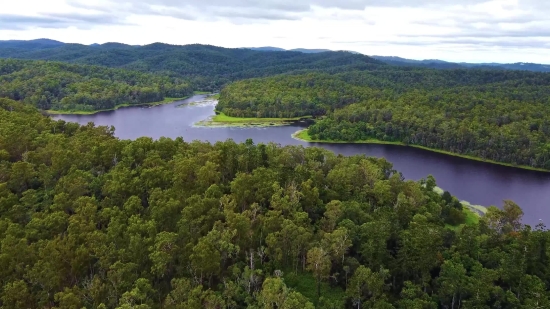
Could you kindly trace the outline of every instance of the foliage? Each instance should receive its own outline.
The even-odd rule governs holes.
[[[455,207],[454,196],[434,192],[435,180],[405,181],[387,160],[362,156],[342,157],[322,149],[247,143],[238,144],[230,140],[214,144],[166,139],[139,138],[134,141],[120,140],[113,136],[114,129],[54,121],[28,105],[0,98],[0,305],[6,308],[314,308],[399,308],[548,308],[550,272],[548,260],[550,232],[521,225],[521,208],[508,200],[502,209],[491,208],[484,219],[455,231],[446,229],[445,207]],[[295,281],[301,278],[315,285],[308,290]],[[328,286],[335,291],[325,295]]]
[[[181,79],[126,70],[104,68],[96,66],[76,65],[54,62],[10,60],[0,59],[0,97],[23,101],[45,110],[78,111],[89,111],[111,109],[121,105],[129,105],[164,101],[165,97],[180,98],[193,94],[189,84]]]
[[[386,65],[382,62],[369,57],[348,52],[328,52],[311,54],[298,52],[266,52],[240,48],[233,49],[197,44],[181,46],[158,43],[142,46],[132,46],[116,43],[108,43],[98,46],[90,46],[75,44],[67,44],[45,48],[32,48],[27,45],[23,44],[17,48],[8,48],[0,46],[0,57],[39,60],[48,60],[129,69],[143,72],[158,73],[190,80],[195,90],[213,91],[218,89],[229,82],[249,78],[267,76],[303,70],[343,71],[351,69],[365,69],[374,66]]]
[[[360,72],[356,71],[332,75],[316,73],[292,76],[284,75],[261,79],[252,79],[234,83],[222,89],[218,111],[230,116],[243,117],[296,117],[309,115],[321,118],[307,131],[312,140],[337,141],[362,141],[375,140],[420,146],[493,161],[550,170],[550,74],[518,71],[472,70],[433,70],[413,68],[381,67],[376,70]]]

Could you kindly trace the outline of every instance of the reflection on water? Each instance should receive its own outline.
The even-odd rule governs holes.
[[[181,136],[187,141],[197,140],[213,142],[232,139],[238,142],[243,142],[250,137],[256,143],[274,142],[283,145],[319,146],[339,154],[347,155],[364,154],[369,156],[384,157],[391,162],[398,171],[402,172],[405,178],[415,180],[423,178],[430,174],[435,177],[439,186],[449,191],[460,199],[468,201],[472,204],[501,206],[504,199],[511,199],[523,207],[525,213],[524,221],[529,224],[537,224],[541,218],[546,222],[550,222],[550,214],[547,210],[550,206],[550,174],[496,165],[449,156],[414,148],[392,145],[358,144],[322,144],[301,142],[292,138],[292,134],[307,124],[279,127],[248,128],[200,127],[193,124],[214,115],[214,103],[191,104],[203,100],[205,96],[196,96],[184,101],[150,108],[134,107],[122,108],[116,111],[104,112],[93,115],[57,115],[52,118],[84,124],[92,121],[97,125],[114,126],[118,137],[125,139],[133,139],[143,136],[148,136],[156,139],[163,136],[173,138]]]

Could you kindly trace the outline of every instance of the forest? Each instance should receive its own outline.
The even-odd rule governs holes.
[[[113,69],[97,66],[67,64],[59,62],[31,61],[8,59],[0,59],[0,97],[22,101],[43,110],[74,111],[90,111],[112,109],[120,105],[131,105],[163,101],[166,97],[173,98],[181,98],[193,94],[193,90],[190,84],[184,79],[119,69]]]
[[[218,91],[221,87],[230,82],[248,78],[261,77],[306,70],[320,70],[325,71],[336,70],[343,71],[370,68],[376,66],[386,66],[386,64],[367,56],[345,52],[329,52],[310,54],[289,51],[271,52],[258,51],[241,48],[232,49],[206,45],[195,44],[182,46],[157,43],[141,46],[133,46],[117,43],[110,43],[94,46],[75,44],[64,44],[60,42],[44,40],[0,43],[0,58],[12,58],[38,60],[60,61],[79,64],[98,65],[114,68],[130,69],[147,73],[156,73],[186,79],[192,83],[194,90],[209,91]]]
[[[294,117],[313,116],[319,119],[307,131],[313,140],[328,141],[377,141],[398,142],[408,145],[416,145],[506,163],[550,170],[550,74],[520,71],[476,70],[435,70],[416,68],[381,68],[373,70],[330,74],[314,72],[300,75],[283,75],[266,78],[252,79],[232,83],[222,90],[217,110],[230,116],[241,117]]]
[[[419,181],[406,181],[386,160],[362,156],[344,157],[322,149],[255,143],[251,140],[238,144],[230,140],[213,144],[176,138],[120,140],[114,136],[115,128],[55,121],[42,115],[34,106],[0,98],[0,308],[140,308],[280,308],[291,309],[314,308],[427,308],[550,308],[550,264],[548,259],[550,234],[543,225],[533,227],[521,225],[522,209],[511,201],[503,201],[502,210],[492,206],[485,217],[465,223],[466,210],[448,191],[441,195],[434,191],[436,180],[430,176]]]

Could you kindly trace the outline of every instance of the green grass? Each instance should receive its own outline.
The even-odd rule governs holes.
[[[545,172],[550,172],[550,170],[521,165],[518,165],[490,160],[468,155],[459,154],[448,151],[431,148],[417,145],[406,144],[401,142],[387,141],[383,141],[375,139],[371,139],[358,141],[343,141],[321,140],[313,140],[309,134],[307,129],[305,129],[297,132],[292,135],[293,138],[304,141],[308,142],[325,143],[346,143],[369,144],[385,144],[411,147],[452,156],[473,160],[488,163],[511,167],[529,170]]]
[[[300,293],[310,300],[311,302],[316,303],[317,301],[317,282],[311,273],[302,273],[296,274],[292,272],[285,272],[283,276],[285,284],[289,287]],[[340,301],[346,299],[345,292],[341,288],[337,287],[331,287],[325,279],[321,284],[321,293],[320,295],[326,299],[334,301]]]
[[[129,103],[117,105],[115,108],[109,109],[86,111],[62,110],[46,110],[47,113],[52,115],[61,114],[67,114],[86,115],[95,114],[100,112],[116,110],[122,107],[139,106],[155,106],[172,103],[176,101],[187,99],[188,97],[183,98],[165,98],[164,100],[156,102],[136,104],[127,104]]]
[[[228,116],[223,113],[219,113],[212,118],[211,122],[218,123],[230,123],[228,124],[235,123],[286,123],[294,121],[297,121],[302,119],[311,118],[310,116],[303,117],[289,118],[248,118],[234,117]]]
[[[206,95],[211,93],[212,92],[198,91],[194,91],[194,95]]]
[[[480,215],[476,213],[467,207],[463,207],[463,212],[466,214],[465,225],[476,225],[478,224],[480,219]]]
[[[298,131],[293,134],[292,135],[293,138],[300,140],[309,142],[313,142],[313,141],[309,134],[308,129],[304,129]]]
[[[448,224],[445,224],[446,228],[457,231],[458,230],[464,226],[469,226],[476,225],[478,224],[480,219],[480,215],[472,210],[468,207],[466,206],[462,208],[466,216],[465,219],[465,223],[457,226],[453,226]]]

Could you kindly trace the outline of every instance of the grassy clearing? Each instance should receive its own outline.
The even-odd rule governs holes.
[[[307,129],[303,129],[292,134],[292,137],[296,139],[308,142],[322,143],[341,144],[350,144],[354,143],[361,144],[379,144],[400,145],[405,146],[404,144],[399,142],[383,141],[373,139],[357,141],[342,141],[320,140],[313,140],[309,134]]]
[[[307,129],[296,132],[292,136],[293,138],[307,142],[326,143],[346,143],[369,144],[385,144],[403,146],[411,147],[457,157],[488,163],[511,167],[518,168],[535,171],[546,172],[550,172],[549,170],[527,166],[505,163],[481,158],[468,155],[459,154],[443,150],[436,149],[417,145],[405,144],[401,142],[385,141],[381,141],[376,139],[372,139],[357,141],[343,141],[321,140],[313,140],[309,134]]]
[[[478,213],[476,213],[469,208],[464,206],[463,211],[466,214],[465,225],[476,225],[478,224],[481,217],[480,216]]]
[[[223,113],[219,113],[212,118],[212,122],[229,123],[266,123],[264,122],[275,123],[287,122],[298,121],[303,119],[312,118],[309,116],[305,117],[285,118],[248,118],[234,117],[228,116]]]
[[[291,288],[299,292],[313,302],[317,302],[317,282],[311,273],[304,273],[296,274],[292,272],[289,272],[284,274],[283,278],[286,285]],[[346,298],[345,292],[341,288],[337,287],[331,287],[327,282],[323,281],[321,284],[321,297],[333,301],[340,301]]]
[[[194,95],[204,95],[211,94],[211,92],[199,91],[194,91]]]
[[[296,121],[303,119],[312,118],[308,116],[307,117],[285,118],[248,118],[234,117],[228,116],[223,113],[217,113],[216,115],[209,119],[199,122],[198,125],[205,126],[242,126],[247,127],[252,126],[256,127],[279,126],[288,125]]]
[[[106,109],[89,111],[83,111],[61,110],[46,110],[45,112],[52,115],[65,114],[86,115],[95,114],[100,112],[111,111],[116,110],[123,107],[142,106],[155,106],[172,103],[176,101],[183,100],[187,99],[188,97],[183,98],[166,98],[162,101],[148,103],[134,104],[122,104],[118,105],[114,108],[110,109]]]

